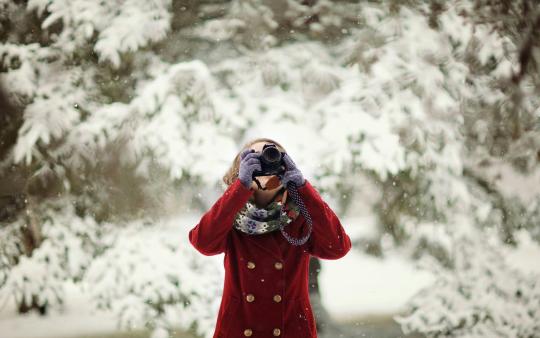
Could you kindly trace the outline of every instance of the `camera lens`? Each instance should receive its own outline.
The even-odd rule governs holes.
[[[263,150],[262,156],[268,164],[269,163],[279,162],[281,158],[281,154],[279,150],[277,148],[273,147],[269,147]]]

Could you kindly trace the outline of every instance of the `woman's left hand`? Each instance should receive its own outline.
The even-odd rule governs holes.
[[[304,186],[305,180],[302,174],[294,162],[286,152],[283,157],[284,162],[286,167],[286,170],[281,180],[282,184],[286,187],[288,182],[292,182],[296,184],[296,187]]]

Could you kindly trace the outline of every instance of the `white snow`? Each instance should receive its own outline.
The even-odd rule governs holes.
[[[430,273],[418,270],[408,261],[396,254],[390,254],[387,258],[381,259],[364,254],[352,249],[346,256],[338,260],[321,260],[321,266],[320,284],[322,301],[333,318],[337,320],[345,320],[362,316],[376,314],[385,314],[389,315],[399,312],[409,298],[421,288],[433,282],[433,277]]]
[[[8,338],[48,338],[73,337],[86,334],[93,335],[108,333],[116,331],[116,319],[112,314],[108,314],[104,312],[94,312],[89,305],[91,300],[82,293],[77,286],[70,284],[66,287],[67,298],[66,296],[65,310],[61,312],[54,311],[46,317],[42,317],[35,313],[31,313],[23,315],[17,315],[14,304],[8,303],[4,308],[0,309],[0,336]]]

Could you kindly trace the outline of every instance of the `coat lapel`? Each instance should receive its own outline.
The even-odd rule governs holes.
[[[282,261],[283,259],[280,247],[275,237],[276,233],[269,233],[262,235],[253,235],[243,234],[246,240],[263,250],[276,259]]]

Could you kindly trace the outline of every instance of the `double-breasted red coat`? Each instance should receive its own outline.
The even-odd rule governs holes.
[[[301,246],[295,246],[288,243],[279,230],[259,235],[250,235],[233,228],[234,217],[250,198],[255,191],[244,186],[237,178],[207,212],[202,217],[199,222],[189,233],[189,241],[201,253],[208,256],[224,253],[224,266],[225,270],[224,287],[213,338],[240,338],[244,337],[263,338],[317,338],[317,332],[308,292],[308,271],[310,255],[323,259],[340,259],[351,249],[351,242],[338,218],[307,179],[304,185],[298,188],[298,192],[311,216],[313,229],[309,240]],[[308,225],[301,214],[285,227],[286,232],[297,238],[307,233]]]

